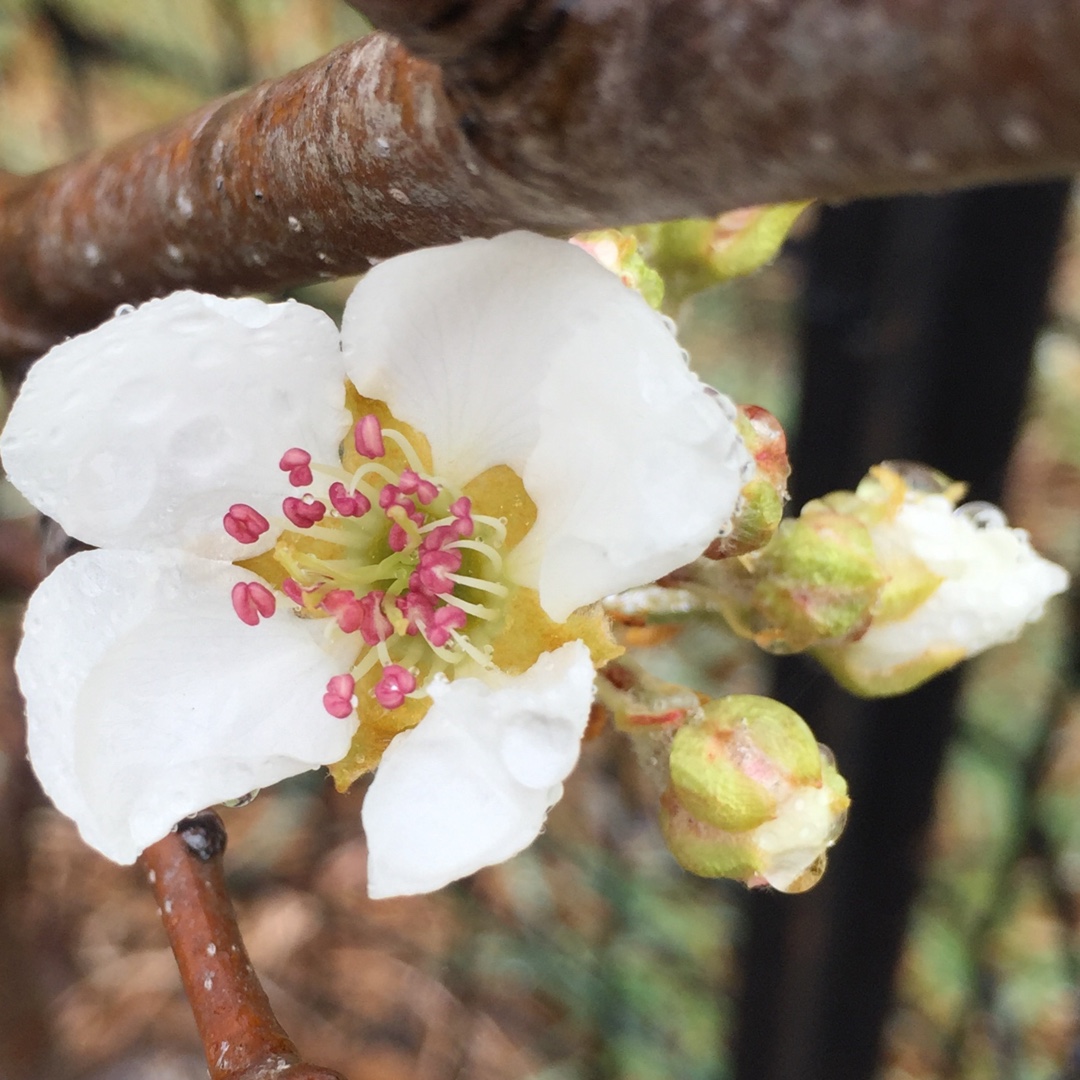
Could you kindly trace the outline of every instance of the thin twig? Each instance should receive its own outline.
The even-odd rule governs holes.
[[[342,1080],[340,1074],[301,1062],[299,1052],[279,1024],[249,960],[225,886],[222,857],[226,842],[225,828],[216,813],[208,811],[182,821],[173,832],[144,851],[141,861],[146,868],[204,1047],[211,1080]]]

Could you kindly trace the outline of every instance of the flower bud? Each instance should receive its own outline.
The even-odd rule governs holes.
[[[661,307],[664,296],[664,282],[660,274],[647,263],[638,250],[638,241],[635,236],[613,229],[579,234],[572,238],[571,242],[589,253],[603,266],[621,278],[624,284],[640,293],[650,306],[657,309]]]
[[[886,580],[876,556],[868,530],[857,520],[825,509],[782,522],[775,536],[764,548],[740,559],[715,564],[715,571],[701,561],[694,566],[695,579],[712,587],[714,603],[736,633],[751,639],[766,651],[783,654],[801,651],[819,643],[860,633],[869,624],[870,612]]]
[[[800,202],[746,207],[727,212],[713,219],[687,219],[636,227],[634,232],[641,239],[644,256],[661,274],[671,301],[679,302],[694,293],[713,285],[752,273],[771,262],[776,256],[796,220],[810,203]]]
[[[786,436],[780,424],[770,412],[758,406],[738,406],[735,422],[740,435],[753,460],[754,471],[741,490],[739,502],[729,529],[706,549],[705,556],[711,559],[722,559],[748,553],[764,546],[774,535],[780,523],[787,498],[787,481],[791,471],[787,453]]]
[[[822,501],[832,508],[843,509],[866,524],[887,582],[873,608],[870,626],[859,639],[819,647],[814,653],[841,684],[859,695],[880,696],[904,693],[960,661],[1017,636],[1026,624],[1040,618],[1047,600],[1068,588],[1067,571],[1036,554],[1025,531],[1009,527],[1002,512],[986,502],[956,506],[964,487],[929,469],[904,463],[886,463],[873,468],[854,493],[836,493]]]
[[[826,849],[836,841],[844,826],[849,801],[845,782],[836,771],[831,753],[819,745],[801,717],[772,699],[749,695],[736,695],[708,703],[699,717],[677,730],[672,741],[669,764],[670,785],[661,798],[661,823],[667,845],[683,867],[701,876],[737,878],[751,885],[769,884],[783,892],[800,892],[814,885],[824,871]]]

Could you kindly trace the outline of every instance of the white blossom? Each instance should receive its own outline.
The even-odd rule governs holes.
[[[431,700],[419,726],[394,738],[366,798],[373,890],[381,895],[431,889],[522,849],[535,837],[574,762],[592,699],[592,659],[579,641],[539,656],[525,672],[507,673],[493,664],[485,626],[499,627],[498,604],[512,588],[536,588],[542,610],[556,623],[611,592],[650,581],[696,557],[732,516],[748,457],[727,414],[690,372],[666,324],[630,289],[569,244],[520,233],[401,256],[373,268],[349,300],[340,337],[329,317],[301,304],[219,299],[185,291],[150,303],[56,347],[31,370],[0,440],[8,477],[37,508],[97,550],[74,555],[47,579],[31,600],[17,670],[26,701],[31,761],[48,794],[96,849],[128,863],[183,816],[307,769],[341,760],[369,709]],[[493,465],[512,468],[537,509],[535,523],[517,546],[505,542],[506,524],[471,511],[462,489]],[[385,475],[394,430],[346,410],[346,382],[428,440],[432,467]],[[271,550],[280,562],[293,537],[329,537],[345,557],[303,549],[295,578],[266,580],[239,562]],[[363,463],[350,478],[343,456],[354,441]],[[373,666],[382,675],[373,692],[360,690]]]

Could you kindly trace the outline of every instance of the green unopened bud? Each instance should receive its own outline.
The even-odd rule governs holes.
[[[733,627],[768,651],[779,653],[798,652],[821,642],[857,634],[869,624],[870,611],[887,579],[878,563],[868,531],[859,521],[842,515],[822,512],[783,522],[769,545],[743,560],[754,583],[748,595],[744,589],[741,606],[731,609]]]
[[[750,274],[774,260],[796,220],[809,203],[800,202],[748,207],[728,212],[714,219],[688,219],[638,227],[634,232],[640,237],[649,262],[658,269],[671,296],[679,300],[712,285]]]
[[[700,716],[677,731],[671,744],[670,784],[661,801],[661,822],[666,842],[682,866],[702,876],[735,878],[751,884],[767,883],[782,891],[801,891],[816,882],[824,868],[824,853],[842,832],[849,800],[844,782],[835,769],[831,754],[817,743],[804,721],[793,711],[768,698],[740,694],[709,703]]]
[[[758,406],[738,406],[735,424],[754,462],[755,471],[741,490],[739,501],[729,529],[706,549],[705,556],[711,559],[723,559],[745,554],[763,547],[774,535],[780,523],[787,498],[787,481],[791,471],[787,451],[786,436],[780,424],[770,412]]]
[[[604,266],[619,276],[627,286],[639,292],[652,307],[660,309],[664,298],[664,281],[660,274],[648,264],[639,251],[637,237],[615,229],[578,234],[570,241],[585,250]]]

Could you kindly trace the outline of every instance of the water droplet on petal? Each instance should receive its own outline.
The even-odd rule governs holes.
[[[953,483],[946,475],[922,463],[905,460],[886,460],[881,465],[898,474],[912,491],[930,494],[943,494]]]
[[[982,529],[994,529],[1006,527],[1008,523],[1005,514],[994,504],[984,501],[972,501],[957,508],[954,512],[957,516],[968,519],[975,528]]]
[[[256,788],[246,794],[234,799],[224,801],[222,805],[231,808],[239,808],[250,804],[260,793],[261,789]]]

